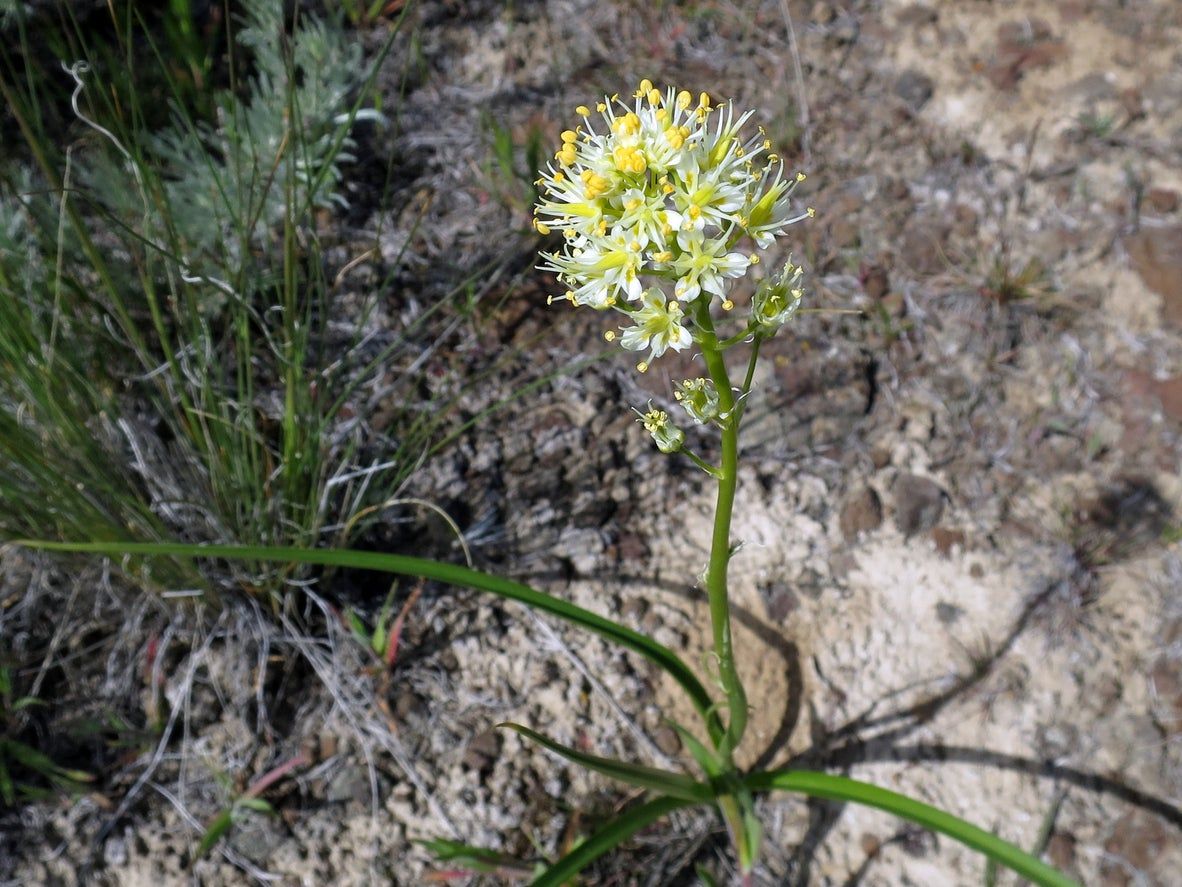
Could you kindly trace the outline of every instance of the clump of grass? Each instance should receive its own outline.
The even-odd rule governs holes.
[[[0,167],[0,290],[0,538],[30,535],[61,538],[228,541],[315,546],[326,533],[358,534],[411,473],[449,412],[446,406],[408,414],[385,436],[366,425],[368,391],[412,345],[416,328],[354,358],[375,303],[371,296],[346,318],[336,305],[343,283],[327,262],[320,229],[324,213],[344,204],[340,189],[358,119],[377,116],[358,110],[372,83],[363,76],[360,52],[332,23],[308,16],[284,17],[282,3],[248,0],[233,25],[232,88],[215,93],[213,122],[196,115],[161,52],[153,78],[163,77],[174,95],[167,126],[153,130],[134,72],[106,83],[96,79],[105,59],[157,38],[128,12],[113,33],[121,42],[114,49],[88,45],[87,29],[74,20],[52,43],[78,54],[61,59],[77,141],[62,147],[46,133],[59,89],[5,54],[0,88],[25,140],[32,167]],[[232,585],[274,590],[287,574],[256,563],[228,578]],[[175,589],[201,583],[186,567],[158,579]],[[22,57],[30,58],[27,29],[21,27]],[[210,65],[190,57],[185,66],[206,71]]]

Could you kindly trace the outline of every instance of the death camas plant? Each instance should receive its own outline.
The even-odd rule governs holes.
[[[562,145],[541,175],[535,225],[539,233],[561,235],[560,248],[543,253],[543,268],[554,272],[564,289],[550,300],[606,312],[617,322],[604,335],[638,356],[637,371],[644,372],[670,350],[699,356],[703,375],[678,382],[672,394],[686,415],[676,418],[651,405],[639,418],[662,452],[687,456],[716,483],[716,507],[709,560],[699,579],[708,598],[718,690],[712,693],[678,654],[633,629],[518,582],[448,564],[394,554],[309,549],[109,543],[27,543],[37,547],[63,550],[265,559],[376,569],[481,589],[544,611],[601,635],[653,661],[681,687],[700,718],[700,724],[676,726],[698,772],[676,772],[588,754],[517,724],[503,724],[564,758],[647,792],[645,798],[534,874],[533,885],[557,887],[645,827],[678,808],[705,805],[716,810],[731,836],[743,885],[752,883],[761,837],[756,800],[774,789],[876,807],[954,838],[1041,885],[1068,885],[1074,882],[1013,845],[936,808],[870,784],[820,772],[794,770],[746,771],[735,763],[747,726],[748,696],[735,665],[728,594],[728,566],[736,545],[730,531],[738,477],[740,427],[762,345],[796,315],[803,298],[803,270],[791,261],[761,278],[741,307],[735,293],[736,282],[761,263],[759,255],[813,210],[796,208],[791,195],[804,174],[787,174],[761,129],[744,134],[751,115],[671,87],[661,91],[645,80],[627,101],[614,96],[575,110],[581,122],[561,134]],[[428,843],[439,858],[482,871],[521,870],[497,853],[443,840]],[[715,459],[688,450],[684,422],[711,427],[720,437]],[[745,369],[733,377],[727,361],[732,352],[745,353]]]

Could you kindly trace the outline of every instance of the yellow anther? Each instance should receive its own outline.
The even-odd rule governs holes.
[[[648,79],[646,78],[641,80],[638,90],[634,97],[640,98],[643,97],[653,90],[653,83]]]
[[[809,218],[815,217],[816,212],[814,207],[808,207],[806,211]]]
[[[722,302],[721,306],[724,311],[729,311],[734,308],[735,304],[732,300],[728,298]]]
[[[700,217],[702,212],[700,207],[695,204],[691,204],[687,210],[687,214],[691,219],[697,221]]]
[[[660,91],[654,88],[647,90],[646,96],[648,101],[651,106],[655,107],[659,105],[661,100],[661,95]]]
[[[688,138],[692,131],[690,127],[683,124],[679,129],[679,131],[683,137]]]
[[[669,117],[669,113],[667,109],[663,107],[659,107],[654,113],[654,116],[657,121],[663,123],[667,121]]]
[[[576,141],[578,136],[576,132],[569,130],[561,132],[561,140],[565,143],[571,143]]]
[[[662,235],[667,236],[672,233],[672,228],[670,224],[664,221],[661,226],[661,231]]]
[[[599,113],[603,113],[606,111],[607,107],[606,103],[602,102],[598,102],[596,105],[596,111]]]
[[[609,342],[615,341],[616,336],[616,332],[609,330],[604,333],[604,339]]]
[[[647,361],[642,361],[636,365],[638,372],[643,373],[647,372],[649,365]]]
[[[798,172],[795,178],[797,183],[802,182],[806,179],[806,175],[802,172]]]
[[[669,262],[672,258],[672,253],[666,250],[653,254],[653,260],[660,263]]]
[[[711,104],[710,99],[707,93],[703,92],[699,95],[698,106],[701,108],[708,110],[711,108]]]
[[[692,100],[691,94],[686,90],[681,90],[678,94],[676,98],[677,107],[682,110],[686,109],[690,104]]]
[[[630,212],[636,209],[642,205],[642,201],[635,198],[633,198],[625,201],[624,206],[625,210]]]
[[[776,163],[779,159],[779,155],[775,154],[776,153],[772,153],[768,155],[768,159],[769,163]]]
[[[797,288],[791,291],[792,296],[797,299],[801,298],[803,295],[803,289]]]
[[[634,251],[639,251],[641,248],[641,244],[636,240],[631,240],[628,245],[629,250]]]
[[[753,253],[749,257],[749,264],[754,265],[759,264],[761,260],[758,254]]]
[[[547,235],[551,233],[551,229],[545,224],[535,218],[534,223],[535,228],[541,235]]]
[[[770,140],[765,138],[762,143],[762,147],[766,150],[770,149],[772,144]]]
[[[553,176],[553,180],[557,183],[565,180],[565,175],[560,171],[556,171]]]
[[[575,108],[575,113],[580,116],[585,117],[589,116],[591,112],[587,106],[583,105],[580,105]]]

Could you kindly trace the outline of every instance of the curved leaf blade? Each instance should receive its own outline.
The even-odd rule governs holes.
[[[118,556],[127,554],[256,561],[289,562],[371,570],[412,577],[423,577],[451,585],[486,591],[556,616],[602,636],[649,659],[677,681],[706,723],[713,737],[721,737],[723,730],[709,694],[693,672],[677,654],[643,634],[590,611],[516,581],[455,565],[417,557],[366,551],[258,546],[202,545],[177,543],[109,542],[56,542],[44,540],[14,540],[13,544],[38,550]]]
[[[845,777],[809,771],[780,770],[749,774],[744,781],[752,791],[785,790],[823,798],[850,802],[880,809],[937,832],[944,834],[1005,866],[1041,887],[1080,887],[1077,883],[1052,867],[1010,843],[949,813],[901,794],[867,783]]]
[[[558,743],[533,730],[511,722],[503,722],[496,727],[509,729],[535,742],[563,758],[616,780],[636,787],[660,792],[671,797],[691,803],[711,803],[714,799],[714,793],[710,786],[696,781],[690,776],[660,769],[588,754]]]
[[[531,882],[531,887],[561,887],[588,865],[610,852],[637,832],[669,813],[684,807],[693,806],[695,802],[669,797],[659,797],[626,811],[569,852]]]

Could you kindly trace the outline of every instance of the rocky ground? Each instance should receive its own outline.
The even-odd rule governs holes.
[[[458,342],[428,360],[428,373],[472,372],[513,348],[514,361],[471,397],[471,412],[602,347],[602,319],[544,304],[555,283],[530,268],[539,242],[528,234],[528,173],[509,179],[489,159],[492,120],[523,147],[536,132],[551,146],[579,104],[651,77],[753,106],[782,155],[810,175],[802,191],[818,217],[788,238],[809,272],[811,305],[859,312],[806,314],[766,355],[751,403],[735,536],[744,544],[733,565],[741,664],[754,706],[748,760],[823,767],[916,795],[1030,847],[1047,831],[1046,857],[1088,885],[1169,885],[1182,865],[1182,161],[1182,8],[1168,0],[1029,2],[602,3],[451,1],[419,4],[383,83],[392,100],[403,87],[397,132],[369,136],[375,170],[395,157],[406,209],[390,216],[367,215],[359,177],[341,250],[377,239],[379,256],[357,285],[398,274],[385,322],[397,326],[411,283],[422,300],[498,258],[503,278]],[[6,813],[0,881],[25,884],[427,883],[434,866],[416,839],[447,837],[543,856],[629,799],[624,793],[490,728],[511,719],[594,751],[669,765],[685,758],[664,717],[690,720],[673,686],[602,641],[471,594],[428,586],[410,615],[396,670],[382,680],[344,640],[285,639],[301,660],[263,687],[267,633],[249,616],[228,614],[173,657],[162,693],[186,686],[184,742],[157,749],[154,773],[140,786],[141,757],[81,802]],[[453,515],[479,563],[618,618],[700,661],[710,633],[703,599],[691,583],[706,559],[712,502],[702,474],[655,451],[629,411],[649,401],[672,408],[669,385],[689,368],[669,358],[642,377],[618,354],[546,382],[424,467],[413,492]],[[983,884],[983,860],[953,843],[854,807],[775,796],[762,803],[768,841],[758,884]],[[648,834],[588,878],[592,884],[694,884],[696,863],[727,879],[726,837],[709,817],[688,814]],[[308,760],[270,796],[279,816],[247,815],[212,857],[192,863],[201,824],[266,768],[301,754]],[[447,550],[447,528],[427,516],[374,537],[374,546]],[[163,632],[184,619],[144,608]],[[385,595],[359,579],[352,599]]]

